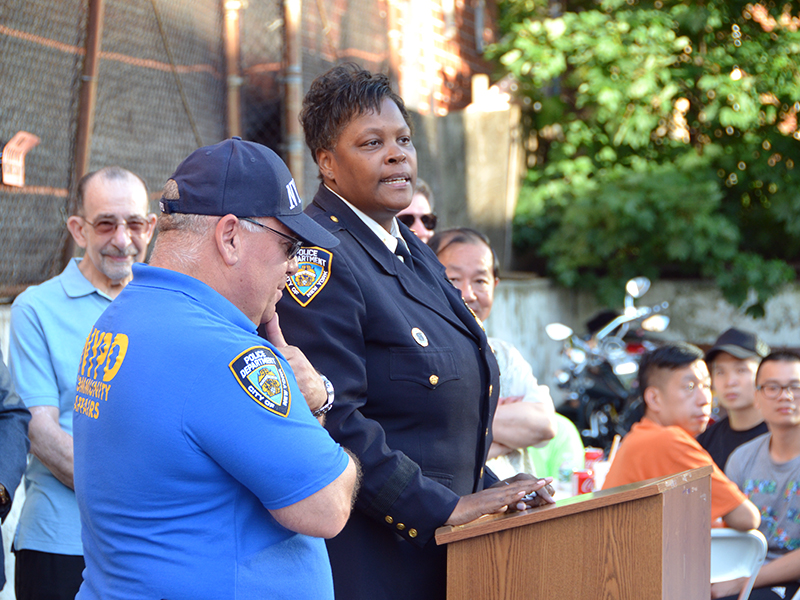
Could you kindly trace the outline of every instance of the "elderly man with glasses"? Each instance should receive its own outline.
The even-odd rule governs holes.
[[[88,174],[78,183],[76,211],[67,221],[67,226],[77,245],[85,251],[84,257],[72,259],[61,274],[20,294],[12,305],[9,363],[18,394],[32,414],[29,428],[31,457],[25,474],[26,496],[13,546],[16,553],[15,583],[16,597],[20,600],[42,598],[73,599],[80,585],[84,566],[78,510],[73,485],[73,453],[72,420],[78,366],[85,340],[96,320],[131,279],[133,263],[143,260],[154,229],[155,215],[148,213],[148,193],[144,182],[137,175],[119,167],[108,167]]]
[[[768,544],[768,553],[764,564],[760,570],[750,597],[755,600],[792,598],[800,586],[800,482],[800,354],[790,351],[777,351],[765,356],[756,372],[756,390],[755,401],[770,431],[740,446],[730,455],[725,472],[744,492],[760,511],[762,519],[759,529],[766,537]],[[737,597],[747,579],[744,578],[712,585],[712,598]]]

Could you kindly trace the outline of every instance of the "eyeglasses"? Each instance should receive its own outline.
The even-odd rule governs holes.
[[[435,213],[419,215],[419,218],[426,229],[430,230],[434,230],[437,224],[437,215]],[[397,219],[409,228],[413,225],[418,215],[409,214],[397,215]]]
[[[794,382],[788,385],[784,386],[774,383],[769,383],[762,385],[756,386],[756,389],[762,392],[766,398],[774,400],[779,398],[781,394],[784,390],[790,395],[792,399],[800,399],[800,383]]]
[[[128,231],[132,236],[141,236],[149,229],[149,223],[146,219],[139,217],[132,217],[128,219],[117,220],[112,218],[102,217],[93,222],[81,217],[87,224],[91,226],[97,234],[103,236],[115,233],[119,226],[124,225]]]
[[[268,226],[258,222],[251,218],[239,217],[239,219],[251,223],[267,230],[277,235],[282,238],[290,244],[286,251],[287,260],[291,260],[295,258],[303,245],[303,241],[300,240],[282,233]]]

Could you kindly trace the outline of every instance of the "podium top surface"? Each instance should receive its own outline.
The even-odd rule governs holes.
[[[643,481],[604,490],[563,499],[552,505],[548,505],[519,512],[511,512],[485,516],[466,524],[457,526],[444,526],[437,529],[435,539],[438,545],[446,544],[516,527],[563,517],[577,513],[657,495],[676,488],[680,488],[706,477],[710,477],[713,469],[710,465],[672,475]]]

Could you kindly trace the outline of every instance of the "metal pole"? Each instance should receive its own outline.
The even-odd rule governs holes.
[[[105,0],[89,0],[88,9],[87,32],[81,89],[79,97],[79,110],[75,146],[74,164],[67,209],[68,217],[76,210],[74,190],[82,177],[87,173],[90,160],[92,135],[94,122],[99,65],[99,56],[101,49]],[[68,233],[65,238],[59,271],[65,267],[75,252],[74,240]]]
[[[89,9],[84,64],[79,103],[79,109],[74,166],[74,181],[76,185],[80,178],[87,173],[91,149],[91,142],[95,111],[97,84],[97,78],[99,67],[99,55],[101,48],[104,11],[104,0],[89,0]]]
[[[223,0],[224,20],[223,36],[224,40],[227,82],[227,127],[228,137],[235,136],[241,136],[242,127],[241,120],[241,87],[243,80],[239,72],[240,56],[240,28],[239,11],[242,7],[242,2],[238,0]]]
[[[304,148],[302,130],[298,119],[302,104],[302,60],[301,16],[302,0],[284,0],[285,46],[285,87],[286,109],[287,155],[288,166],[294,178],[299,194],[303,198],[304,188],[304,164],[303,160]]]

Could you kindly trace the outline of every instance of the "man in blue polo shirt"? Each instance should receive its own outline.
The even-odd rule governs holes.
[[[357,464],[328,434],[320,423],[333,400],[333,391],[296,348],[285,345],[274,311],[288,277],[297,271],[296,255],[302,242],[331,249],[339,242],[304,214],[290,171],[273,152],[260,145],[235,138],[191,153],[164,187],[158,237],[149,266],[136,265],[133,281],[94,325],[80,361],[74,408],[76,490],[83,529],[86,571],[77,599],[282,599],[333,598],[331,570],[323,539],[337,535],[349,517],[357,480]],[[256,327],[265,323],[269,341],[257,336]]]
[[[61,274],[37,286],[32,286],[17,297],[11,309],[9,366],[19,395],[32,414],[29,426],[32,455],[25,474],[26,495],[13,545],[16,553],[15,590],[17,600],[73,600],[80,585],[83,563],[78,510],[73,489],[73,454],[72,421],[75,383],[81,351],[94,322],[131,279],[133,262],[143,260],[154,229],[156,216],[148,213],[149,198],[145,184],[137,175],[118,167],[108,167],[86,175],[78,184],[76,213],[68,219],[67,226],[77,245],[86,250],[84,258],[71,260]]]

